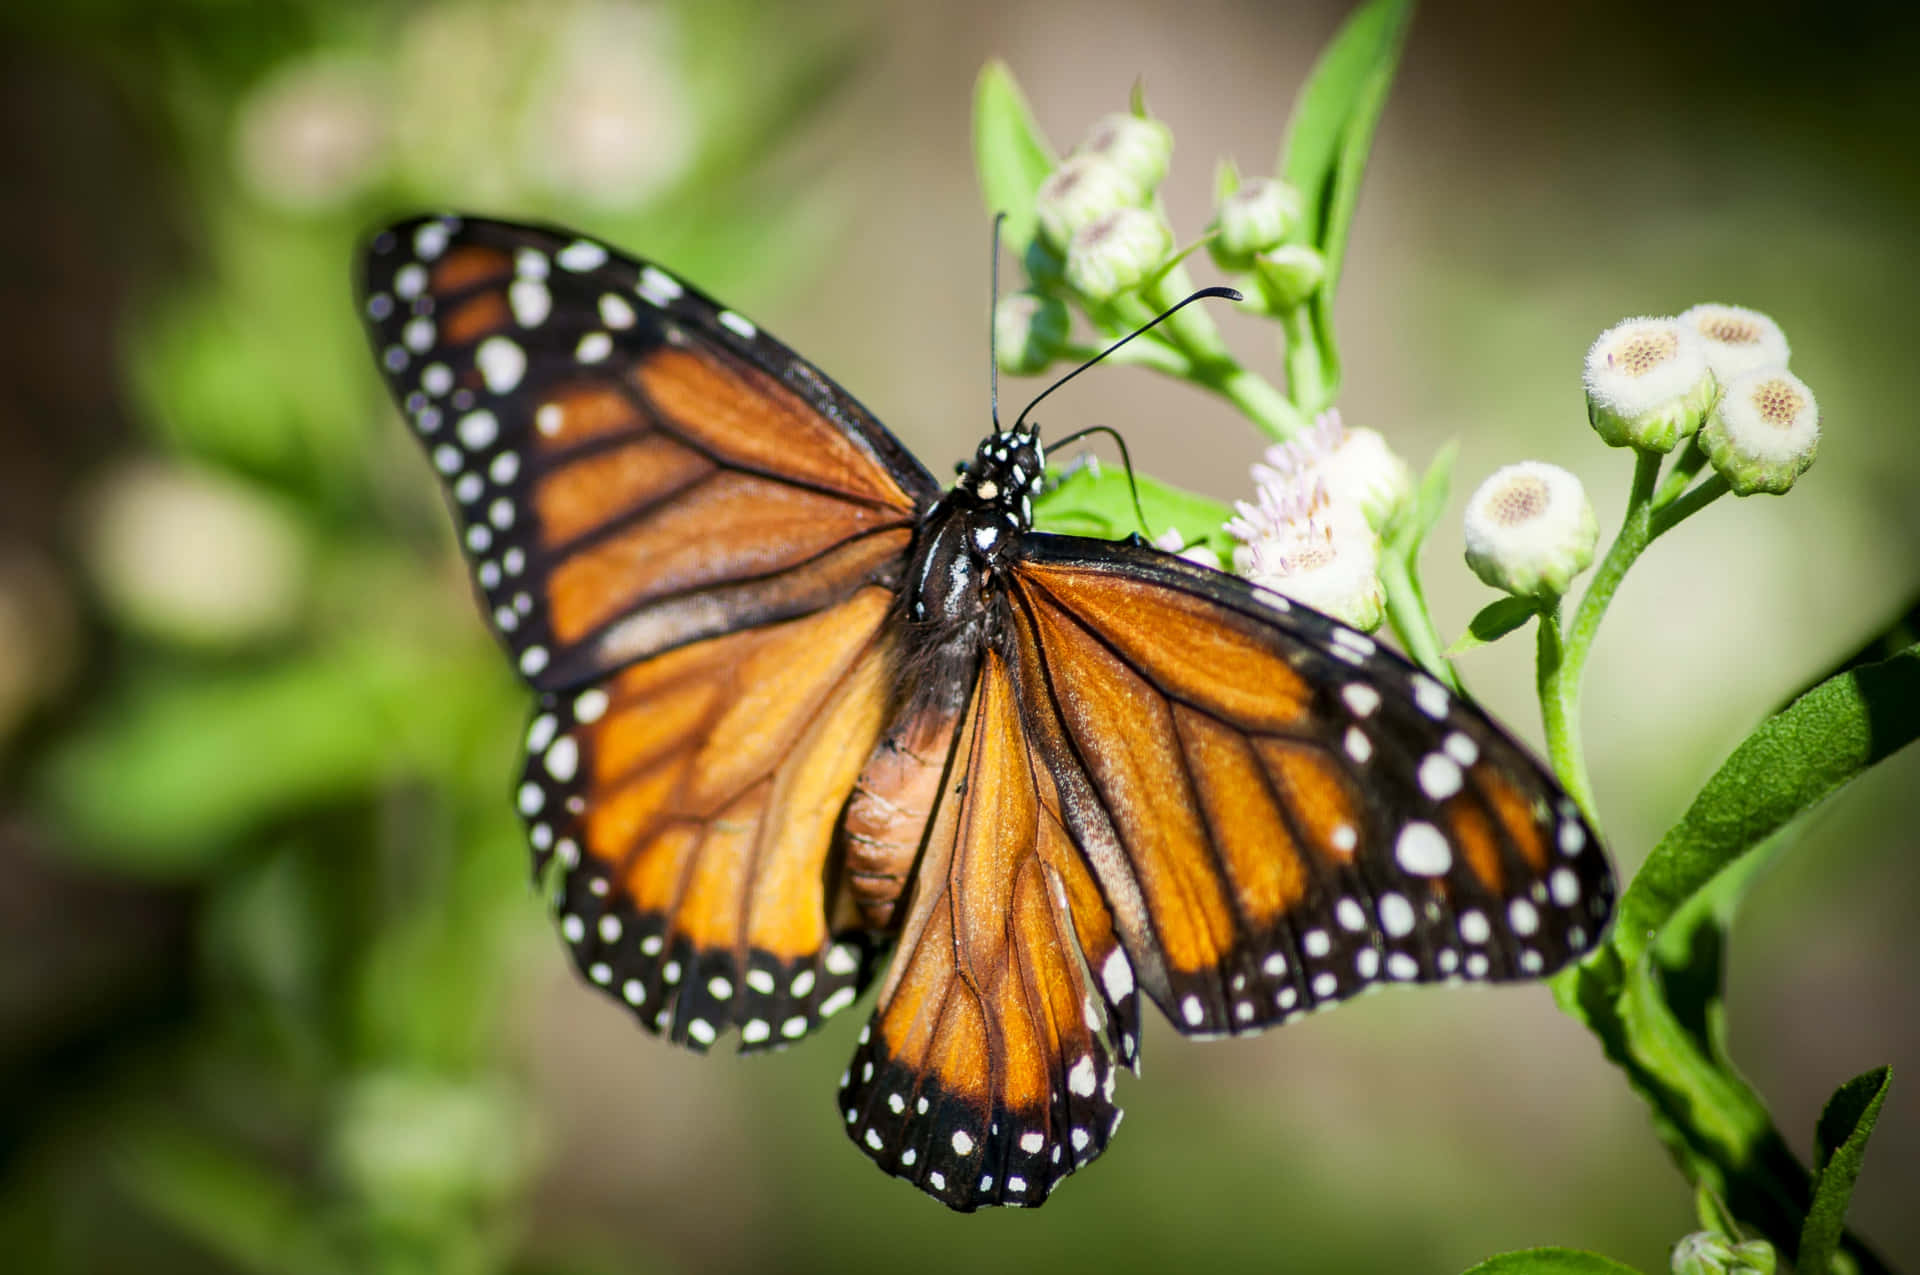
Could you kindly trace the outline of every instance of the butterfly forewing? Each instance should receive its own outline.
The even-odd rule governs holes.
[[[1062,793],[1061,815],[1096,873],[1138,980],[1180,1030],[1196,1035],[1251,1031],[1389,982],[1534,978],[1590,949],[1612,908],[1612,874],[1577,810],[1527,755],[1480,712],[1368,638],[1240,581],[1155,551],[1035,534],[1010,574],[1026,731]]]
[[[542,691],[573,686],[682,643],[816,611],[872,581],[896,577],[917,517],[939,492],[931,477],[850,397],[746,319],[719,306],[664,271],[581,237],[483,220],[434,217],[402,223],[373,236],[361,261],[360,300],[381,367],[447,489],[486,612],[524,677]]]

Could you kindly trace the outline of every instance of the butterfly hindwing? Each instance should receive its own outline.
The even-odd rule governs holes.
[[[428,217],[398,224],[371,237],[361,260],[360,301],[379,364],[447,489],[485,610],[523,676],[541,691],[571,687],[682,643],[815,611],[899,570],[916,518],[939,494],[932,477],[848,395],[785,346],[660,269],[575,235],[472,218]]]
[[[1539,767],[1483,714],[1365,636],[1239,580],[1142,547],[1030,534],[1008,576],[1026,730],[1061,792],[1063,818],[1100,883],[1138,982],[1184,1034],[1248,1032],[1391,982],[1533,978],[1560,966],[1595,944],[1612,906],[1612,874],[1580,814]]]
[[[647,1029],[702,1051],[729,1028],[738,1028],[743,1050],[787,1045],[854,1000],[871,978],[880,944],[860,926],[837,924],[828,857],[833,831],[853,781],[879,736],[893,647],[880,630],[890,595],[872,587],[821,613],[689,645],[633,666],[583,692],[544,696],[530,729],[528,761],[518,799],[539,863],[558,858],[560,928],[582,975],[628,1005]]]
[[[898,952],[840,1093],[841,1108],[851,1138],[887,1171],[908,1178],[950,1207],[966,1212],[985,1205],[1037,1205],[1067,1175],[1100,1153],[1120,1120],[1113,1093],[1120,1027],[1108,1017],[1083,956],[1080,930],[1101,933],[1105,912],[1062,826],[1048,811],[1047,777],[1035,771],[1020,727],[1016,687],[1005,662],[991,650],[985,656],[932,819]]]

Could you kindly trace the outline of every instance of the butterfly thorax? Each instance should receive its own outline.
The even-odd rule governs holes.
[[[1014,541],[1032,526],[1032,500],[1039,492],[1045,465],[1044,450],[1033,427],[1020,425],[993,433],[984,439],[951,488],[926,518],[908,570],[907,612],[910,622],[938,630],[975,624],[985,611],[996,562]]]

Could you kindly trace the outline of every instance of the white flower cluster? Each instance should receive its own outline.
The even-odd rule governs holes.
[[[1769,316],[1753,310],[1722,304],[1701,304],[1673,318],[1631,318],[1603,332],[1587,353],[1585,376],[1590,423],[1608,444],[1664,453],[1698,432],[1700,446],[1734,493],[1785,492],[1814,459],[1819,437],[1819,413],[1811,391],[1787,369],[1790,348],[1783,332]]]

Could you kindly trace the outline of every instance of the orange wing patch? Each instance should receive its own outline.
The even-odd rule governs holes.
[[[1081,950],[1069,884],[1052,864],[1071,851],[1045,809],[1028,754],[1011,676],[997,654],[989,652],[958,736],[954,775],[941,793],[896,960],[840,1094],[850,1136],[885,1169],[912,1180],[953,1208],[965,1211],[989,1204],[1038,1204],[1062,1178],[1103,1150],[1119,1119],[1112,1101],[1113,1060],[1104,1015]]]
[[[743,1049],[787,1043],[851,1002],[872,972],[874,943],[864,932],[832,929],[828,855],[835,824],[885,719],[894,653],[881,631],[891,594],[870,587],[818,614],[685,646],[634,666],[599,688],[546,700],[532,726],[521,806],[540,860],[556,856],[564,867],[560,925],[584,974],[630,1004],[650,1029],[702,1050],[728,1027],[740,1028]]]
[[[843,431],[829,424],[791,391],[761,371],[742,364],[730,366],[688,349],[665,348],[640,364],[635,379],[651,403],[681,433],[729,464],[750,470],[781,475],[785,480],[808,484],[895,509],[911,508],[914,502],[883,468]]]

